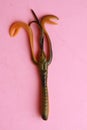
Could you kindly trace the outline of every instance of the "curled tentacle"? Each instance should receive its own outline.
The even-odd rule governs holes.
[[[14,36],[17,35],[20,29],[21,28],[25,29],[26,33],[27,32],[30,42],[31,51],[32,55],[33,62],[36,64],[38,63],[36,57],[35,59],[34,53],[33,40],[33,33],[30,27],[30,26],[23,22],[16,22],[12,24],[9,30],[10,36]]]
[[[42,19],[41,19],[41,26],[44,27],[44,29],[46,28],[44,27],[45,26],[45,23],[48,23],[48,24],[58,24],[50,19],[56,19],[56,20],[59,20],[59,18],[56,16],[55,15],[46,15],[46,16],[42,17]],[[45,30],[46,31],[46,30]]]
[[[35,21],[31,21],[29,24],[30,26],[33,22],[34,23],[38,24],[39,27],[41,32],[40,39],[40,47],[42,51],[43,49],[44,37],[44,31],[41,25],[40,21],[34,11],[31,9],[33,15],[35,19]]]
[[[52,19],[56,19],[56,20],[60,19],[56,16],[52,15],[48,15],[44,16],[41,20],[41,25],[44,31],[49,44],[50,52],[48,62],[48,64],[50,64],[52,60],[52,54],[53,56],[52,51],[52,46],[50,38],[47,32],[45,27],[45,23],[54,24],[58,24],[56,22],[52,21],[50,20]]]
[[[31,9],[33,15],[36,20],[37,23],[42,30],[42,28],[40,22],[34,11]]]
[[[41,31],[40,38],[40,49],[43,50],[44,37],[44,31],[42,27],[41,28],[41,24],[36,21],[31,21],[29,24],[30,27],[32,23],[33,23],[37,24],[40,28],[40,33]]]

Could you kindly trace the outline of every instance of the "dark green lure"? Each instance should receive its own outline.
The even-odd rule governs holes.
[[[32,21],[29,25],[34,22],[37,23],[40,28],[41,33],[40,36],[40,52],[39,59],[37,64],[40,72],[40,74],[42,85],[42,98],[41,98],[42,100],[41,105],[42,103],[41,107],[41,111],[42,117],[45,121],[46,120],[48,119],[49,111],[49,107],[48,92],[47,82],[48,70],[48,65],[51,63],[53,54],[52,51],[52,47],[50,38],[44,27],[43,27],[41,23],[43,22],[39,20],[36,15],[34,11],[32,10],[31,10],[35,18],[35,21]],[[49,51],[50,49],[49,55],[49,59],[47,60],[46,54],[45,54],[43,46],[44,46],[44,37],[46,37],[49,45]],[[50,21],[48,18],[52,17],[51,16],[51,15],[45,16],[47,21],[47,19]],[[58,18],[57,17],[52,15],[54,17]],[[44,21],[45,23],[45,20]]]
[[[57,17],[53,15],[46,15],[39,20],[33,10],[31,10],[33,15],[34,15],[35,20],[30,22],[31,23],[27,24],[26,23],[21,21],[15,22],[11,25],[10,30],[9,29],[10,36],[14,36],[18,33],[20,28],[24,28],[28,35],[31,49],[31,54],[33,63],[38,66],[39,72],[40,72],[41,82],[42,83],[41,88],[42,92],[40,93],[42,94],[41,99],[42,99],[41,102],[41,114],[43,119],[46,120],[48,119],[49,111],[49,107],[48,92],[47,81],[48,71],[48,67],[52,60],[53,54],[52,50],[52,46],[50,38],[45,28],[45,23],[53,24],[57,24],[49,19],[57,19],[58,21],[58,17]],[[37,24],[39,26],[40,30],[40,40],[39,42],[40,50],[38,58],[38,61],[34,54],[33,41],[33,32],[31,27],[30,27],[33,22]],[[49,49],[48,48],[49,55],[47,59],[47,57],[44,50],[44,38],[46,38],[46,41],[48,45],[47,45]]]

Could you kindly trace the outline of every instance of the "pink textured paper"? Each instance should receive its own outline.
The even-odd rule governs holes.
[[[0,0],[0,130],[87,130],[87,0],[28,0]],[[50,107],[49,118],[47,121],[43,121],[40,116],[39,110],[40,86],[38,73],[37,68],[32,62],[30,56],[30,50],[28,44],[29,44],[27,36],[24,30],[20,30],[19,34],[14,38],[9,37],[9,28],[11,24],[15,21],[23,21],[27,23],[34,19],[30,11],[31,7],[35,11],[39,18],[40,17],[46,14],[53,14],[57,15],[60,19],[58,22],[59,24],[55,26],[53,25],[46,25],[52,42],[53,52],[53,61],[49,67],[48,82],[49,93]],[[38,42],[35,42],[35,47]]]

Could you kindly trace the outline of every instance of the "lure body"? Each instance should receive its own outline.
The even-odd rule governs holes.
[[[42,91],[41,100],[42,98],[41,105],[42,103],[41,108],[42,117],[45,121],[46,120],[48,119],[49,109],[48,93],[47,82],[48,69],[48,65],[46,57],[43,51],[42,51],[39,58],[38,65],[40,73],[42,85],[41,88]]]

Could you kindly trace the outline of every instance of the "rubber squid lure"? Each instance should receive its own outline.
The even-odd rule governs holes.
[[[36,20],[32,21],[28,24],[25,23],[20,21],[18,22],[13,23],[11,26],[9,31],[10,35],[10,36],[14,36],[19,33],[20,28],[24,28],[28,35],[29,39],[29,41],[31,49],[31,55],[33,63],[37,65],[39,69],[40,73],[41,80],[42,86],[41,85],[42,90],[41,103],[41,115],[44,120],[47,120],[48,119],[49,111],[49,103],[48,94],[47,79],[48,71],[48,67],[52,60],[53,53],[52,52],[52,47],[50,38],[47,32],[45,27],[45,23],[52,24],[58,24],[52,21],[51,20],[51,19],[55,19],[58,20],[59,18],[57,16],[53,15],[47,15],[43,16],[40,20],[38,18],[33,10],[31,10],[33,15],[35,19]],[[39,55],[38,59],[36,58],[34,54],[33,41],[33,32],[31,26],[31,25],[33,22],[37,24],[39,26],[40,30],[40,39],[39,43],[40,47]],[[49,48],[49,56],[48,59],[44,50],[44,39],[45,37]]]

